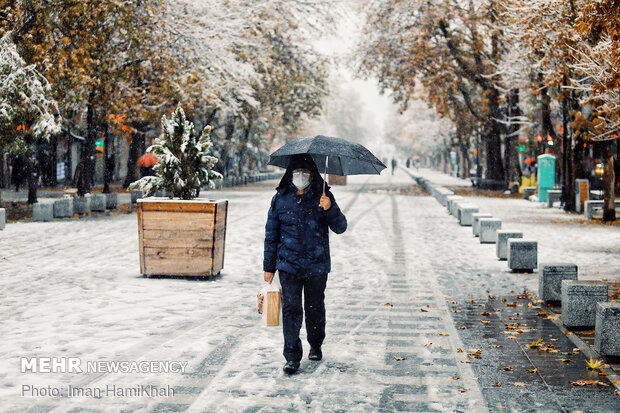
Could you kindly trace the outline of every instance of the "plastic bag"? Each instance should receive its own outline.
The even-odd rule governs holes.
[[[279,326],[281,318],[281,288],[273,283],[271,284],[266,284],[257,295],[257,312],[262,315],[262,319],[261,323],[266,326]]]

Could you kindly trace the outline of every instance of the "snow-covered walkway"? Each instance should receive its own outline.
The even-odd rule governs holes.
[[[494,305],[534,284],[535,275],[509,274],[505,262],[496,261],[493,246],[478,244],[468,228],[462,228],[430,197],[421,194],[410,177],[398,169],[395,175],[349,177],[349,185],[332,189],[350,224],[344,235],[331,235],[333,269],[326,290],[327,332],[323,362],[302,361],[301,372],[289,378],[282,373],[282,329],[261,327],[255,308],[256,294],[262,285],[262,252],[265,220],[275,181],[209,193],[210,197],[230,199],[223,275],[209,281],[142,277],[139,273],[137,215],[9,225],[0,235],[0,411],[90,412],[107,411],[269,412],[274,411],[474,411],[495,410],[520,411],[520,406],[542,411],[573,410],[607,411],[619,401],[611,388],[579,388],[579,397],[553,395],[571,388],[567,381],[556,388],[536,374],[502,371],[501,365],[517,361],[529,363],[519,347],[540,332],[524,333],[508,351],[490,344],[508,346],[502,330],[505,313]],[[618,250],[598,251],[598,240],[613,248],[618,233],[607,228],[579,240],[568,226],[529,222],[498,200],[488,199],[491,210],[540,240],[542,259],[550,258],[552,247],[560,260],[575,260],[589,273],[599,266],[618,275]],[[178,361],[188,363],[184,373],[20,373],[20,357],[77,357],[86,361]],[[66,389],[68,385],[84,389],[149,385],[174,389],[173,397],[32,397],[23,387]],[[477,321],[478,313],[490,305],[497,321],[488,326]],[[547,335],[557,334],[558,346],[569,346],[548,320],[539,320]],[[482,349],[482,359],[468,357],[471,348]],[[503,387],[493,387],[489,380],[503,382]],[[576,356],[574,366],[584,361]],[[590,234],[590,228],[577,234]]]

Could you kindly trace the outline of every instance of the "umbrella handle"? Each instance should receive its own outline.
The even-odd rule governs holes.
[[[325,195],[325,191],[326,179],[328,163],[328,156],[326,155],[325,167],[324,174],[323,192],[323,195]]]

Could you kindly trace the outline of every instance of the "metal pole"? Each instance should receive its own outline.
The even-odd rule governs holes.
[[[326,179],[328,163],[328,156],[326,155],[325,167],[324,174],[323,192],[323,195],[325,195],[325,191]]]

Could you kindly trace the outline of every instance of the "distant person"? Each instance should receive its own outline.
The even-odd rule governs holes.
[[[406,166],[409,170],[411,163],[411,157],[408,157],[406,161]]]
[[[393,157],[391,161],[392,171],[392,175],[394,175],[394,172],[397,165],[397,160],[394,158]]]

